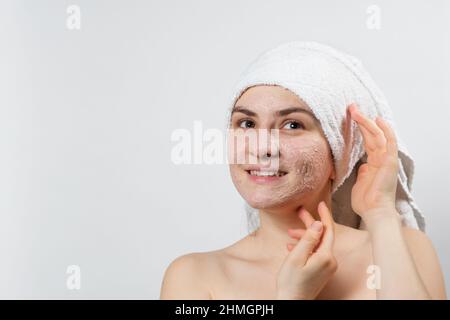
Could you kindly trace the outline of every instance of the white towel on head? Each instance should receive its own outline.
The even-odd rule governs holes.
[[[231,100],[231,106],[228,111],[227,122],[229,123],[231,109],[244,91],[249,87],[262,84],[282,86],[296,94],[309,106],[320,122],[333,154],[336,176],[332,186],[332,211],[337,222],[357,228],[364,228],[358,216],[351,207],[351,190],[356,180],[358,166],[368,160],[363,145],[363,138],[355,121],[345,121],[347,114],[347,107],[353,102],[357,103],[362,113],[372,119],[379,116],[386,120],[396,133],[399,153],[399,163],[398,184],[396,196],[396,207],[401,216],[404,225],[425,231],[425,218],[414,201],[411,193],[414,171],[414,162],[405,145],[399,136],[394,122],[392,112],[383,94],[358,59],[326,45],[315,42],[292,41],[282,44],[259,55],[244,71],[234,89]]]

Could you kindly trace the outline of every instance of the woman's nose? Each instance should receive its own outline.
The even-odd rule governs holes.
[[[257,144],[256,148],[250,148],[254,150],[254,155],[258,157],[258,159],[262,160],[266,160],[280,157],[279,156],[279,138],[278,134],[274,133],[269,133],[261,132],[258,135]]]

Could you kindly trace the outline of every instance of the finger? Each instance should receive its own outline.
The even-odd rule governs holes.
[[[382,130],[377,126],[375,122],[367,117],[359,110],[358,106],[354,103],[349,106],[349,108],[350,112],[355,121],[356,121],[362,125],[374,135],[378,135],[383,134]]]
[[[374,152],[377,148],[377,145],[371,132],[368,130],[363,126],[359,124],[358,123],[358,128],[359,128],[361,132],[363,137],[363,141],[365,150]]]
[[[356,104],[352,104],[349,108],[353,119],[357,122],[362,132],[368,134],[364,134],[364,137],[367,138],[369,145],[373,144],[377,147],[384,147],[386,143],[386,139],[383,132],[374,121],[370,119],[361,113],[357,107]]]
[[[299,217],[303,222],[306,228],[309,228],[315,220],[309,212],[303,207],[299,209]]]
[[[396,136],[394,131],[391,127],[388,123],[386,123],[388,122],[380,117],[376,117],[376,122],[383,132],[385,136],[387,141],[386,143],[386,147],[388,154],[397,158],[398,156],[398,148]]]
[[[290,243],[288,243],[287,245],[287,249],[290,253],[292,251],[296,244]],[[315,251],[314,249],[313,251]]]
[[[288,232],[289,236],[295,239],[299,239],[303,236],[306,231],[305,229],[288,229]]]
[[[369,171],[369,167],[367,163],[366,163],[359,165],[357,176],[357,181],[358,181],[364,178],[366,173],[370,172]]]
[[[318,206],[318,213],[320,217],[322,222],[325,226],[330,226],[334,231],[334,226],[335,222],[332,214],[326,203],[323,201],[321,201]]]
[[[356,115],[357,111],[351,111],[351,116],[353,120],[357,123],[358,127],[361,132],[363,139],[364,146],[366,151],[372,151],[376,149],[376,144],[374,140],[373,134],[360,123],[356,120],[358,120]],[[356,106],[355,108],[353,104],[349,107],[349,110],[355,110]]]
[[[299,241],[298,240],[296,241],[291,241],[287,243],[287,247],[288,251],[290,251],[296,246]]]
[[[332,251],[334,243],[335,223],[331,212],[325,202],[321,200],[318,207],[318,212],[322,222],[324,226],[324,232],[322,241],[318,250],[327,250]]]
[[[361,175],[367,173],[369,170],[368,164],[366,163],[364,163],[360,165],[358,169],[358,175]]]
[[[315,221],[306,231],[304,235],[294,248],[292,249],[291,254],[289,258],[294,264],[302,266],[304,265],[315,248],[320,241],[323,230],[323,224],[319,221]]]

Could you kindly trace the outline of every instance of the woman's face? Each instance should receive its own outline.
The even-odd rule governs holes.
[[[230,163],[230,171],[233,182],[241,196],[253,207],[259,209],[273,209],[300,204],[306,200],[321,193],[335,175],[331,152],[318,120],[313,115],[310,108],[291,91],[279,86],[265,85],[259,85],[248,88],[235,104],[231,118],[231,132],[242,134],[251,131],[259,132],[263,135],[256,134],[258,145],[252,144],[247,139],[245,143],[228,142],[233,145],[233,156],[247,160],[243,163]],[[271,129],[279,129],[277,142],[273,140],[277,135],[270,135]],[[256,159],[256,163],[249,164],[249,159]],[[275,143],[276,148],[271,148],[271,143]],[[267,140],[263,141],[264,133]],[[265,165],[266,169],[260,167]]]

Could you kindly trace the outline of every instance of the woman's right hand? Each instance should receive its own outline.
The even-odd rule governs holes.
[[[277,275],[277,299],[284,300],[304,300],[315,299],[337,269],[337,262],[333,254],[334,234],[334,221],[331,212],[323,201],[318,204],[318,211],[321,221],[315,221],[309,212],[303,208],[299,210],[299,217],[304,223],[307,229],[289,229],[288,232],[293,239],[301,239],[295,244],[287,244],[288,251],[291,251],[286,257]]]

